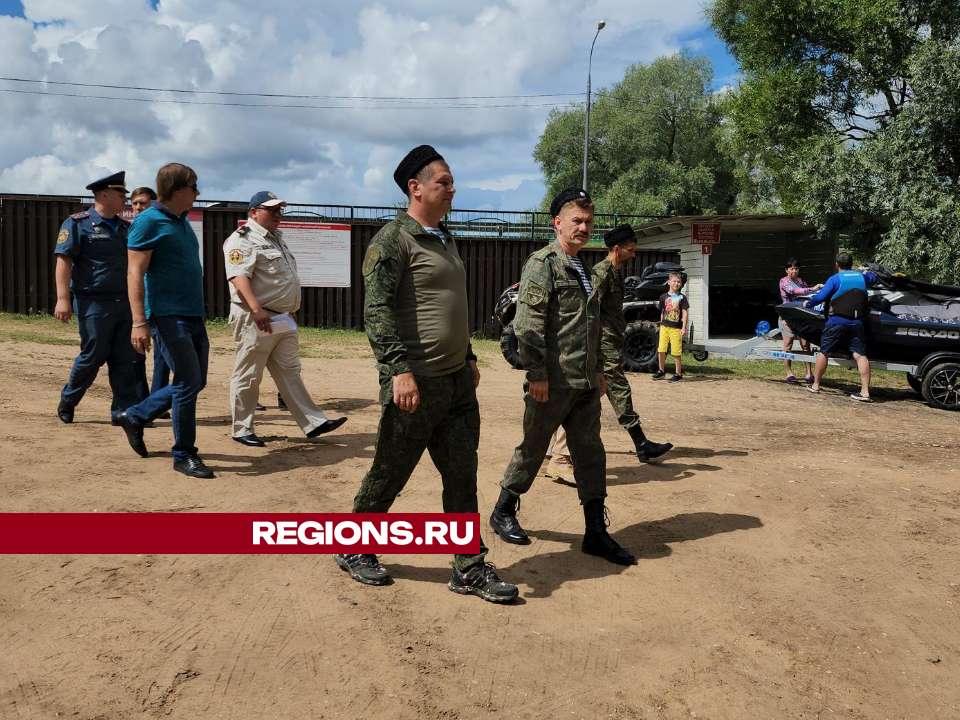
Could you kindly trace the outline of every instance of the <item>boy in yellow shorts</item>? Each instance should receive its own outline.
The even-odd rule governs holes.
[[[654,380],[659,380],[665,377],[665,361],[668,347],[674,357],[675,373],[668,382],[675,383],[682,381],[681,355],[682,351],[682,339],[686,332],[688,318],[689,304],[687,298],[680,291],[683,285],[683,278],[681,274],[675,272],[670,274],[668,284],[670,291],[660,296],[659,307],[661,314],[658,351],[659,355],[659,368],[652,376]]]

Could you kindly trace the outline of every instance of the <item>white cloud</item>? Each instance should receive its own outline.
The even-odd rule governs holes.
[[[466,187],[502,192],[505,191],[515,190],[525,181],[538,179],[540,175],[535,173],[525,174],[518,174],[514,173],[498,178],[470,181],[462,184]]]
[[[232,95],[181,94],[0,82],[0,89],[150,99],[146,102],[4,93],[5,141],[0,146],[0,191],[76,193],[93,178],[122,167],[132,184],[151,184],[158,166],[175,159],[196,168],[206,198],[238,199],[267,186],[291,201],[390,205],[400,199],[391,173],[408,148],[424,142],[436,145],[452,164],[460,191],[457,202],[528,206],[539,191],[539,172],[530,155],[545,122],[548,107],[450,108],[454,104],[531,105],[579,100],[585,81],[586,58],[597,19],[607,20],[594,57],[594,88],[617,81],[626,65],[679,49],[680,38],[704,26],[698,0],[679,0],[666,6],[632,0],[490,0],[441,8],[432,0],[382,0],[376,4],[290,0],[265,7],[259,0],[224,0],[214,3],[165,0],[154,10],[148,0],[24,0],[25,20],[0,16],[0,76],[64,82],[188,89],[211,92],[336,96],[353,100],[270,99]],[[529,95],[553,92],[576,93],[566,98],[421,101],[417,104],[359,98]],[[316,109],[209,105],[223,102],[328,106]]]

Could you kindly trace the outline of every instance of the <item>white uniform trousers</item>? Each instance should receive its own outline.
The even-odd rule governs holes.
[[[567,443],[566,432],[561,424],[552,437],[548,450],[547,455],[551,457],[565,456],[570,458],[570,452]]]
[[[229,320],[233,330],[236,348],[235,366],[231,380],[230,393],[233,423],[233,437],[241,437],[254,433],[253,419],[259,395],[259,389],[264,369],[268,369],[290,412],[305,435],[327,421],[325,414],[312,400],[302,379],[297,332],[266,335],[260,335],[250,313],[232,303]]]

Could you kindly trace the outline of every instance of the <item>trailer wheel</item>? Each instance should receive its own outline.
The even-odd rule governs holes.
[[[693,351],[692,355],[695,360],[699,362],[703,362],[707,360],[709,356],[709,352],[705,350],[698,351]]]
[[[916,392],[921,395],[923,395],[922,384],[922,380],[911,373],[907,373],[907,381],[909,386]]]
[[[523,365],[519,353],[519,343],[514,329],[511,322],[503,331],[500,342],[501,350],[503,356],[514,369],[523,369]]]
[[[658,365],[658,358],[657,351],[659,336],[659,324],[647,321],[638,321],[627,326],[624,334],[623,355],[623,365],[625,370],[632,372],[652,372]]]
[[[922,383],[922,394],[925,400],[933,407],[946,410],[956,411],[960,410],[960,363],[944,363],[934,367],[925,374]]]

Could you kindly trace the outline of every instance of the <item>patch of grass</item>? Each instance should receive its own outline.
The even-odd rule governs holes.
[[[27,342],[56,345],[79,345],[79,340],[76,323],[73,319],[65,325],[51,315],[43,314],[22,314],[0,313],[0,341]]]
[[[712,355],[704,362],[697,362],[690,353],[684,353],[682,359],[684,374],[722,376],[764,380],[772,380],[783,381],[786,375],[783,361],[765,360],[740,360]],[[870,387],[881,388],[901,389],[907,386],[905,373],[880,370],[872,370]],[[859,374],[856,369],[833,366],[828,366],[824,379],[828,381],[833,380],[859,385]],[[795,361],[793,365],[795,375],[802,384],[804,365]],[[668,371],[672,366],[672,360],[668,356],[667,363]]]
[[[373,362],[373,355],[365,332],[358,330],[300,327],[299,332],[301,356],[305,358],[332,359],[361,359]],[[43,344],[80,346],[74,320],[64,325],[50,315],[0,313],[0,341],[31,342]],[[784,380],[784,367],[781,361],[753,361],[719,357],[712,354],[705,363],[696,362],[688,352],[683,355],[683,371],[692,375],[778,381]],[[232,331],[226,319],[207,320],[206,325],[212,344],[211,352],[216,355],[225,355],[233,353]],[[474,350],[479,355],[481,367],[507,366],[500,356],[499,340],[474,337],[470,339]],[[875,370],[872,374],[871,387],[898,389],[907,387],[905,373]],[[859,384],[859,375],[855,369],[830,366],[825,376],[826,380],[843,382],[853,385]],[[803,363],[794,363],[795,372],[802,382]],[[672,366],[672,360],[668,357],[668,368]]]
[[[20,325],[24,324],[38,326],[62,327],[63,324],[53,316],[45,313],[28,314],[18,313],[0,313],[0,321],[12,321]]]
[[[73,339],[53,336],[39,332],[33,332],[25,330],[10,330],[0,329],[0,341],[25,342],[31,342],[43,344],[58,345],[66,345],[79,346],[79,338]]]

